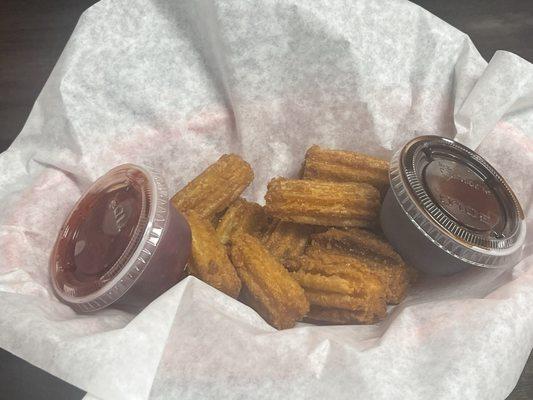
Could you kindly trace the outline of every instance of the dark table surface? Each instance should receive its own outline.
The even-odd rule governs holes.
[[[97,1],[90,0],[0,0],[0,152],[7,148],[20,131],[34,103],[82,12]],[[533,0],[416,0],[415,2],[469,35],[484,58],[489,61],[495,51],[501,49],[512,51],[533,63]],[[62,381],[0,349],[0,399],[79,399],[84,396],[84,392]],[[533,361],[531,357],[515,389],[507,400],[520,400],[533,399]]]

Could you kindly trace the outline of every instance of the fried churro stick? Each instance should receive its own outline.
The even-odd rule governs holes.
[[[405,296],[410,280],[411,270],[386,241],[367,231],[356,229],[345,230],[331,229],[322,233],[312,235],[310,246],[306,250],[306,254],[324,263],[329,256],[331,263],[340,262],[344,255],[344,262],[352,268],[361,269],[365,266],[373,271],[386,288],[386,299],[389,304],[398,304]]]
[[[294,270],[299,270],[307,272],[322,274],[326,276],[334,275],[347,278],[353,277],[357,279],[366,274],[378,277],[374,270],[360,260],[350,256],[340,254],[330,253],[317,247],[312,247],[303,255],[299,257],[293,262]]]
[[[403,264],[403,261],[399,254],[395,252],[391,245],[376,235],[366,230],[353,228],[348,230],[342,230],[333,228],[324,232],[312,235],[312,243],[317,244],[322,248],[339,250],[342,253],[353,255],[359,255],[380,263],[384,263],[392,265]]]
[[[283,264],[303,254],[312,233],[315,233],[321,229],[315,226],[295,224],[290,222],[274,220],[263,236],[263,242],[268,251],[273,255]]]
[[[312,305],[304,321],[313,323],[330,324],[336,324],[334,325],[361,323],[362,320],[368,323],[374,323],[379,321],[378,316],[368,315],[361,311],[353,311],[334,308],[326,308]],[[371,320],[373,316],[375,319]]]
[[[268,218],[262,206],[256,203],[247,201],[241,198],[239,198],[227,209],[217,226],[216,231],[218,237],[221,243],[225,245],[229,243],[233,235],[239,232],[249,233],[255,236],[260,236],[266,229],[268,225]]]
[[[397,304],[403,297],[407,288],[407,281],[402,281],[406,284],[399,288],[394,287],[396,283],[395,278],[397,274],[392,268],[387,266],[376,268],[372,268],[359,258],[352,256],[341,254],[331,250],[325,250],[315,245],[311,245],[306,251],[306,255],[302,256],[288,264],[287,268],[292,271],[297,270],[315,273],[320,273],[327,276],[333,275],[348,278],[355,274],[356,276],[360,273],[371,275],[377,278],[384,285],[385,301],[389,304]]]
[[[375,320],[383,318],[386,313],[386,304],[384,298],[384,287],[378,279],[371,274],[365,274],[355,270],[348,276],[326,275],[318,273],[312,273],[299,270],[291,274],[304,289],[310,304],[322,307],[330,308],[334,308],[358,312],[360,317],[359,323],[373,323]]]
[[[245,297],[251,298],[250,304],[265,320],[278,329],[290,328],[308,312],[309,304],[305,296],[304,291],[279,262],[268,251],[259,240],[248,234],[239,234],[232,239],[231,257],[245,288]]]
[[[348,151],[325,149],[315,145],[307,150],[305,160],[303,175],[304,179],[315,179],[328,181],[345,182],[357,182],[370,184],[375,187],[384,195],[389,185],[388,170],[389,172],[389,162],[360,153]]]
[[[398,304],[405,298],[410,282],[412,282],[411,275],[411,269],[404,264],[390,265],[391,264],[377,262],[373,259],[358,255],[349,255],[340,253],[338,249],[321,249],[312,243],[306,250],[306,254],[314,258],[324,258],[339,259],[338,263],[343,263],[350,268],[363,269],[370,271],[382,282],[385,288],[385,296],[387,304]]]
[[[226,249],[219,241],[215,231],[211,224],[194,211],[190,211],[184,214],[191,228],[192,236],[192,254],[188,265],[188,269],[191,274],[232,297],[236,298],[239,294],[241,287],[241,283],[234,267],[228,257]]]
[[[240,195],[253,179],[254,174],[249,164],[237,155],[231,154],[220,157],[215,163],[211,165],[172,197],[172,202],[175,207],[183,212],[190,210],[194,210],[201,216],[211,219],[218,213],[224,211]]]
[[[271,215],[282,220],[304,224],[345,227],[360,226],[371,226],[376,223],[380,206],[380,194],[373,186],[366,184],[329,182],[308,180],[292,180],[281,178],[275,178],[268,185],[265,210]]]

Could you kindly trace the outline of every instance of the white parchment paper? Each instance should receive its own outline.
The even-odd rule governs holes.
[[[413,4],[403,1],[258,1],[103,0],[85,12],[38,99],[18,139],[0,158],[0,346],[101,399],[276,399],[504,399],[516,383],[533,344],[533,181],[533,65],[512,54],[498,51],[487,65],[467,36]],[[136,317],[111,308],[89,316],[76,314],[53,297],[48,282],[48,257],[59,227],[86,185],[114,166],[126,162],[150,164],[162,170],[173,192],[225,152],[237,152],[252,164],[257,176],[246,196],[261,202],[268,179],[278,175],[290,176],[298,171],[306,148],[313,144],[364,151],[384,158],[408,139],[423,133],[453,137],[479,151],[510,181],[529,216],[525,259],[511,271],[473,269],[450,278],[424,278],[381,325],[324,327],[301,324],[292,330],[275,331],[251,309],[191,277],[169,290]]]

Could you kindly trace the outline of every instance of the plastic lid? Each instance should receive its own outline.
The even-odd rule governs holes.
[[[513,265],[519,261],[525,237],[525,224],[523,211],[515,195],[500,174],[484,159],[468,148],[452,140],[437,136],[422,136],[412,140],[394,155],[391,161],[390,172],[391,188],[402,208],[412,221],[433,243],[459,259],[478,266],[495,267]]]
[[[163,179],[157,171],[131,164],[124,164],[113,169],[96,181],[78,201],[62,227],[53,250],[50,262],[51,277],[54,290],[60,299],[78,311],[89,312],[105,307],[122,297],[133,285],[146,268],[159,243],[164,232],[169,210],[168,193]]]

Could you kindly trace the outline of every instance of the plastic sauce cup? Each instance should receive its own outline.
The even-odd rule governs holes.
[[[437,136],[421,136],[410,141],[392,157],[389,174],[391,186],[385,197],[380,216],[381,226],[386,237],[406,261],[421,271],[434,274],[449,275],[473,266],[492,268],[506,268],[514,266],[521,258],[526,231],[523,211],[514,193],[499,173],[484,159],[468,148],[452,140]]]
[[[124,164],[113,169],[96,181],[80,198],[62,226],[53,249],[50,261],[50,273],[53,289],[58,298],[78,312],[92,312],[111,305],[131,311],[138,311],[180,280],[190,254],[191,244],[191,234],[189,226],[182,214],[170,204],[166,185],[160,174],[152,169],[131,164]]]

